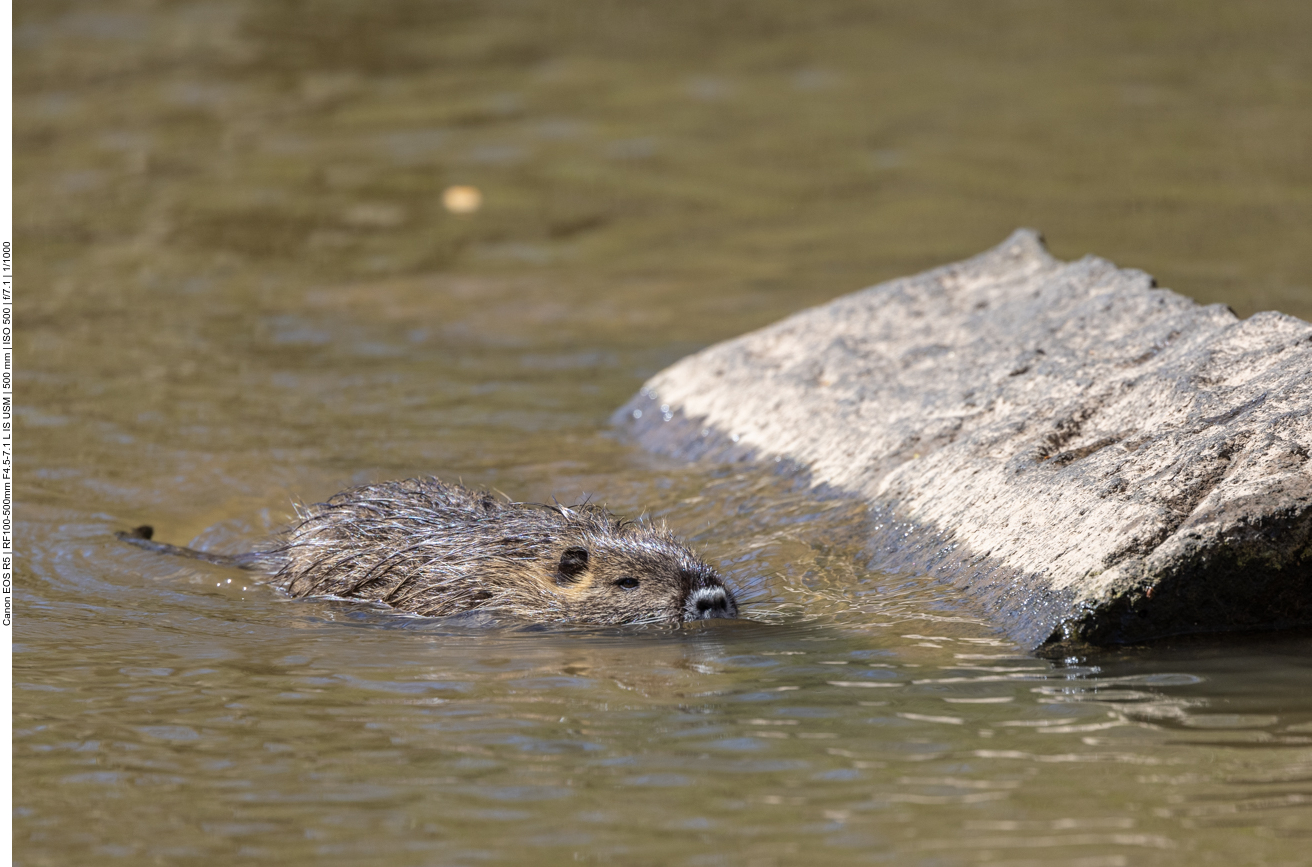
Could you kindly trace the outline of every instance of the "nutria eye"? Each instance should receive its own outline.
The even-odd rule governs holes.
[[[636,589],[639,585],[638,579],[631,577],[624,577],[615,582],[615,585],[625,590],[631,590]]]

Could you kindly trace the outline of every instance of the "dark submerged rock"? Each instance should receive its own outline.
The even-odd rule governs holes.
[[[674,455],[739,460],[787,459],[827,489],[866,499],[877,514],[871,540],[874,568],[924,570],[952,583],[1015,638],[1033,647],[1117,644],[1191,632],[1279,628],[1312,623],[1312,325],[1274,311],[1240,320],[1224,305],[1203,306],[1156,285],[1150,276],[1091,256],[1069,264],[1050,257],[1037,233],[1021,229],[996,248],[969,260],[860,291],[690,356],[657,375],[614,417],[648,447]]]

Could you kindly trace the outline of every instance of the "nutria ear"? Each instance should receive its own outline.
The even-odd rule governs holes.
[[[563,552],[558,567],[557,584],[570,584],[576,582],[580,574],[587,570],[589,559],[589,553],[586,548],[576,547],[570,547]]]

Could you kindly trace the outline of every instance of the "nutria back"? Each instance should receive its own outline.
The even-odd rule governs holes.
[[[326,595],[377,602],[420,615],[448,615],[481,609],[539,622],[610,624],[667,623],[738,615],[736,602],[715,571],[661,526],[625,521],[594,505],[566,507],[516,503],[430,477],[353,488],[317,505],[298,507],[300,521],[282,535],[276,546],[242,565],[268,573],[293,596]]]

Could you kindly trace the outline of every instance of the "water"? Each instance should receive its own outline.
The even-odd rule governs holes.
[[[20,569],[14,661],[15,858],[19,864],[253,862],[435,864],[580,861],[667,864],[1302,864],[1312,835],[1312,638],[1297,635],[1180,642],[1059,661],[1029,658],[923,576],[875,574],[863,567],[861,507],[817,497],[771,469],[673,464],[633,448],[604,421],[652,373],[686,353],[866,284],[979,252],[1019,225],[1041,226],[1062,258],[1095,251],[1204,301],[1311,316],[1308,8],[1275,2],[1235,13],[1227,4],[923,4],[141,3],[22,4],[15,17]],[[723,569],[751,620],[684,629],[572,630],[409,618],[341,602],[287,599],[237,573],[153,556],[113,541],[112,531],[149,521],[162,539],[237,552],[284,522],[293,499],[320,500],[346,485],[428,472],[537,501],[595,496],[619,512],[664,518]],[[440,193],[455,182],[479,186],[485,208],[464,218],[445,212]]]

